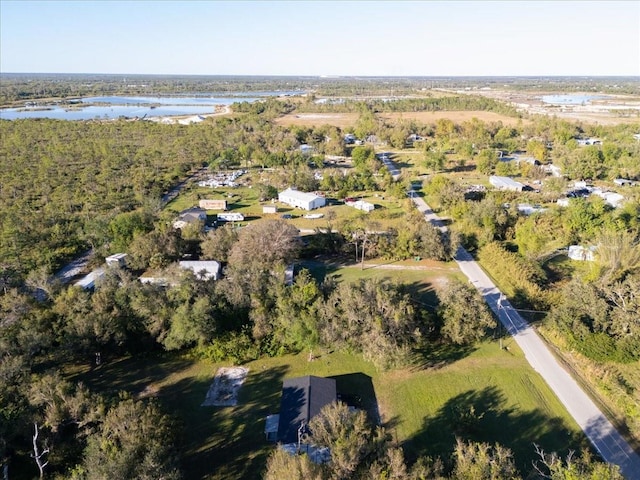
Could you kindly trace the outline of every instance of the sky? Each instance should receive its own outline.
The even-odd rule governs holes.
[[[58,1],[0,0],[0,73],[82,73],[218,75],[437,76],[640,76],[640,0],[616,1],[382,1],[257,1],[136,1],[92,0]]]

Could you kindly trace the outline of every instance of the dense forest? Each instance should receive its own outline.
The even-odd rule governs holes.
[[[52,478],[180,478],[179,426],[156,402],[99,394],[65,380],[57,367],[94,358],[173,353],[214,361],[227,360],[236,363],[323,348],[355,353],[382,370],[413,365],[420,352],[442,346],[470,345],[495,332],[496,322],[475,290],[463,282],[452,282],[438,291],[435,309],[416,303],[406,285],[371,278],[342,284],[331,277],[319,281],[302,268],[290,287],[283,280],[287,265],[320,254],[403,260],[420,257],[449,262],[460,244],[471,250],[516,306],[546,313],[545,326],[563,338],[566,346],[597,362],[614,366],[638,363],[640,352],[640,199],[636,188],[627,187],[625,207],[614,209],[598,198],[575,198],[565,208],[550,206],[546,212],[524,217],[514,207],[521,197],[511,192],[472,192],[449,174],[467,169],[546,181],[536,201],[551,204],[565,193],[571,180],[609,181],[618,177],[640,180],[640,146],[633,126],[602,127],[540,117],[514,127],[474,119],[457,124],[447,119],[431,124],[380,119],[378,112],[468,109],[515,113],[496,102],[467,96],[384,102],[377,100],[318,105],[271,99],[264,102],[233,104],[234,114],[187,126],[138,121],[72,122],[48,120],[0,121],[0,356],[0,463],[32,463]],[[322,190],[330,197],[342,198],[358,192],[378,191],[405,203],[402,226],[384,231],[372,220],[335,221],[302,242],[297,228],[280,219],[257,222],[240,230],[224,226],[208,233],[173,230],[163,207],[166,192],[203,168],[223,169],[278,170],[273,184],[256,185],[266,198],[291,183],[306,191]],[[282,472],[297,472],[295,478],[519,478],[509,451],[498,445],[458,442],[451,462],[424,457],[409,466],[387,433],[339,407],[318,417],[314,429],[338,456],[330,467],[318,467],[305,459],[274,453],[268,463],[266,478],[282,478]],[[429,173],[420,188],[429,204],[452,220],[448,234],[427,224],[405,198],[413,178],[392,179],[369,145],[346,148],[344,133],[376,138],[393,148],[417,152],[417,169]],[[49,278],[62,264],[91,248],[98,264],[108,253],[129,252],[130,270],[110,269],[95,292],[58,285]],[[619,478],[616,472],[585,454],[573,461],[540,451],[539,478]],[[4,100],[87,94],[73,79],[38,79],[27,85],[18,75],[3,87]],[[272,120],[296,110],[358,112],[354,128],[281,126]],[[601,252],[593,268],[568,273],[555,269],[549,260],[560,248],[581,243],[597,244]],[[215,282],[175,268],[174,262],[186,255],[223,262],[225,278]],[[196,87],[221,92],[222,83],[182,83],[164,79],[155,84],[155,92],[193,92]],[[314,175],[323,165],[322,154],[350,156],[350,172]],[[134,275],[150,267],[172,281],[172,288],[140,283]],[[495,150],[526,153],[536,158],[539,165],[501,163]],[[251,82],[252,89],[306,88],[308,79],[280,84],[269,78]],[[100,93],[141,93],[122,89],[122,80],[98,77]],[[359,88],[336,80],[326,80],[320,88],[341,92]],[[541,166],[551,161],[563,168],[564,178],[548,178]],[[603,145],[580,147],[576,138],[597,135]],[[299,153],[301,144],[312,145],[317,155],[310,158]],[[341,424],[353,425],[353,434],[344,440]],[[394,89],[415,88],[416,84],[399,80]],[[420,143],[406,144],[411,133],[423,136]],[[629,429],[637,435],[638,427],[630,414]],[[138,429],[121,428],[135,417]],[[633,391],[625,403],[633,409]]]

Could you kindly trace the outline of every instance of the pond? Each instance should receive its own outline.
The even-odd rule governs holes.
[[[595,100],[607,98],[607,96],[601,95],[577,94],[556,94],[550,95],[542,96],[542,102],[553,105],[576,105],[589,104],[593,100]]]
[[[272,96],[285,96],[299,95],[305,92],[240,92],[236,93],[216,94],[209,96],[198,95],[188,96],[106,96],[86,97],[63,104],[39,104],[16,108],[10,108],[0,109],[0,119],[10,120],[32,118],[44,118],[68,120],[115,119],[122,117],[131,118],[158,117],[188,115],[202,115],[215,113],[216,107],[230,105],[235,102],[254,102]]]

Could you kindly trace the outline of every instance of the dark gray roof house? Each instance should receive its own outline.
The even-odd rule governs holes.
[[[312,376],[305,376],[287,379],[283,382],[282,394],[277,436],[277,441],[285,444],[298,442],[298,434],[302,423],[306,426],[311,419],[318,414],[323,407],[337,401],[337,392],[335,379]],[[307,428],[302,428],[305,433]]]

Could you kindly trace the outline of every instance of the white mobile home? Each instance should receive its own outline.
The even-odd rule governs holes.
[[[325,198],[315,194],[303,192],[289,188],[286,191],[280,192],[278,197],[279,201],[288,205],[306,210],[313,210],[325,206],[326,202]]]
[[[193,271],[196,276],[205,280],[213,279],[218,281],[221,270],[221,266],[219,262],[215,261],[180,261],[179,266],[183,269],[187,269]]]
[[[491,185],[501,190],[522,191],[524,187],[522,183],[515,181],[508,177],[494,176],[490,176],[489,181]]]
[[[217,214],[217,219],[220,221],[244,221],[244,215],[240,213],[234,212],[232,213],[221,213]]]

